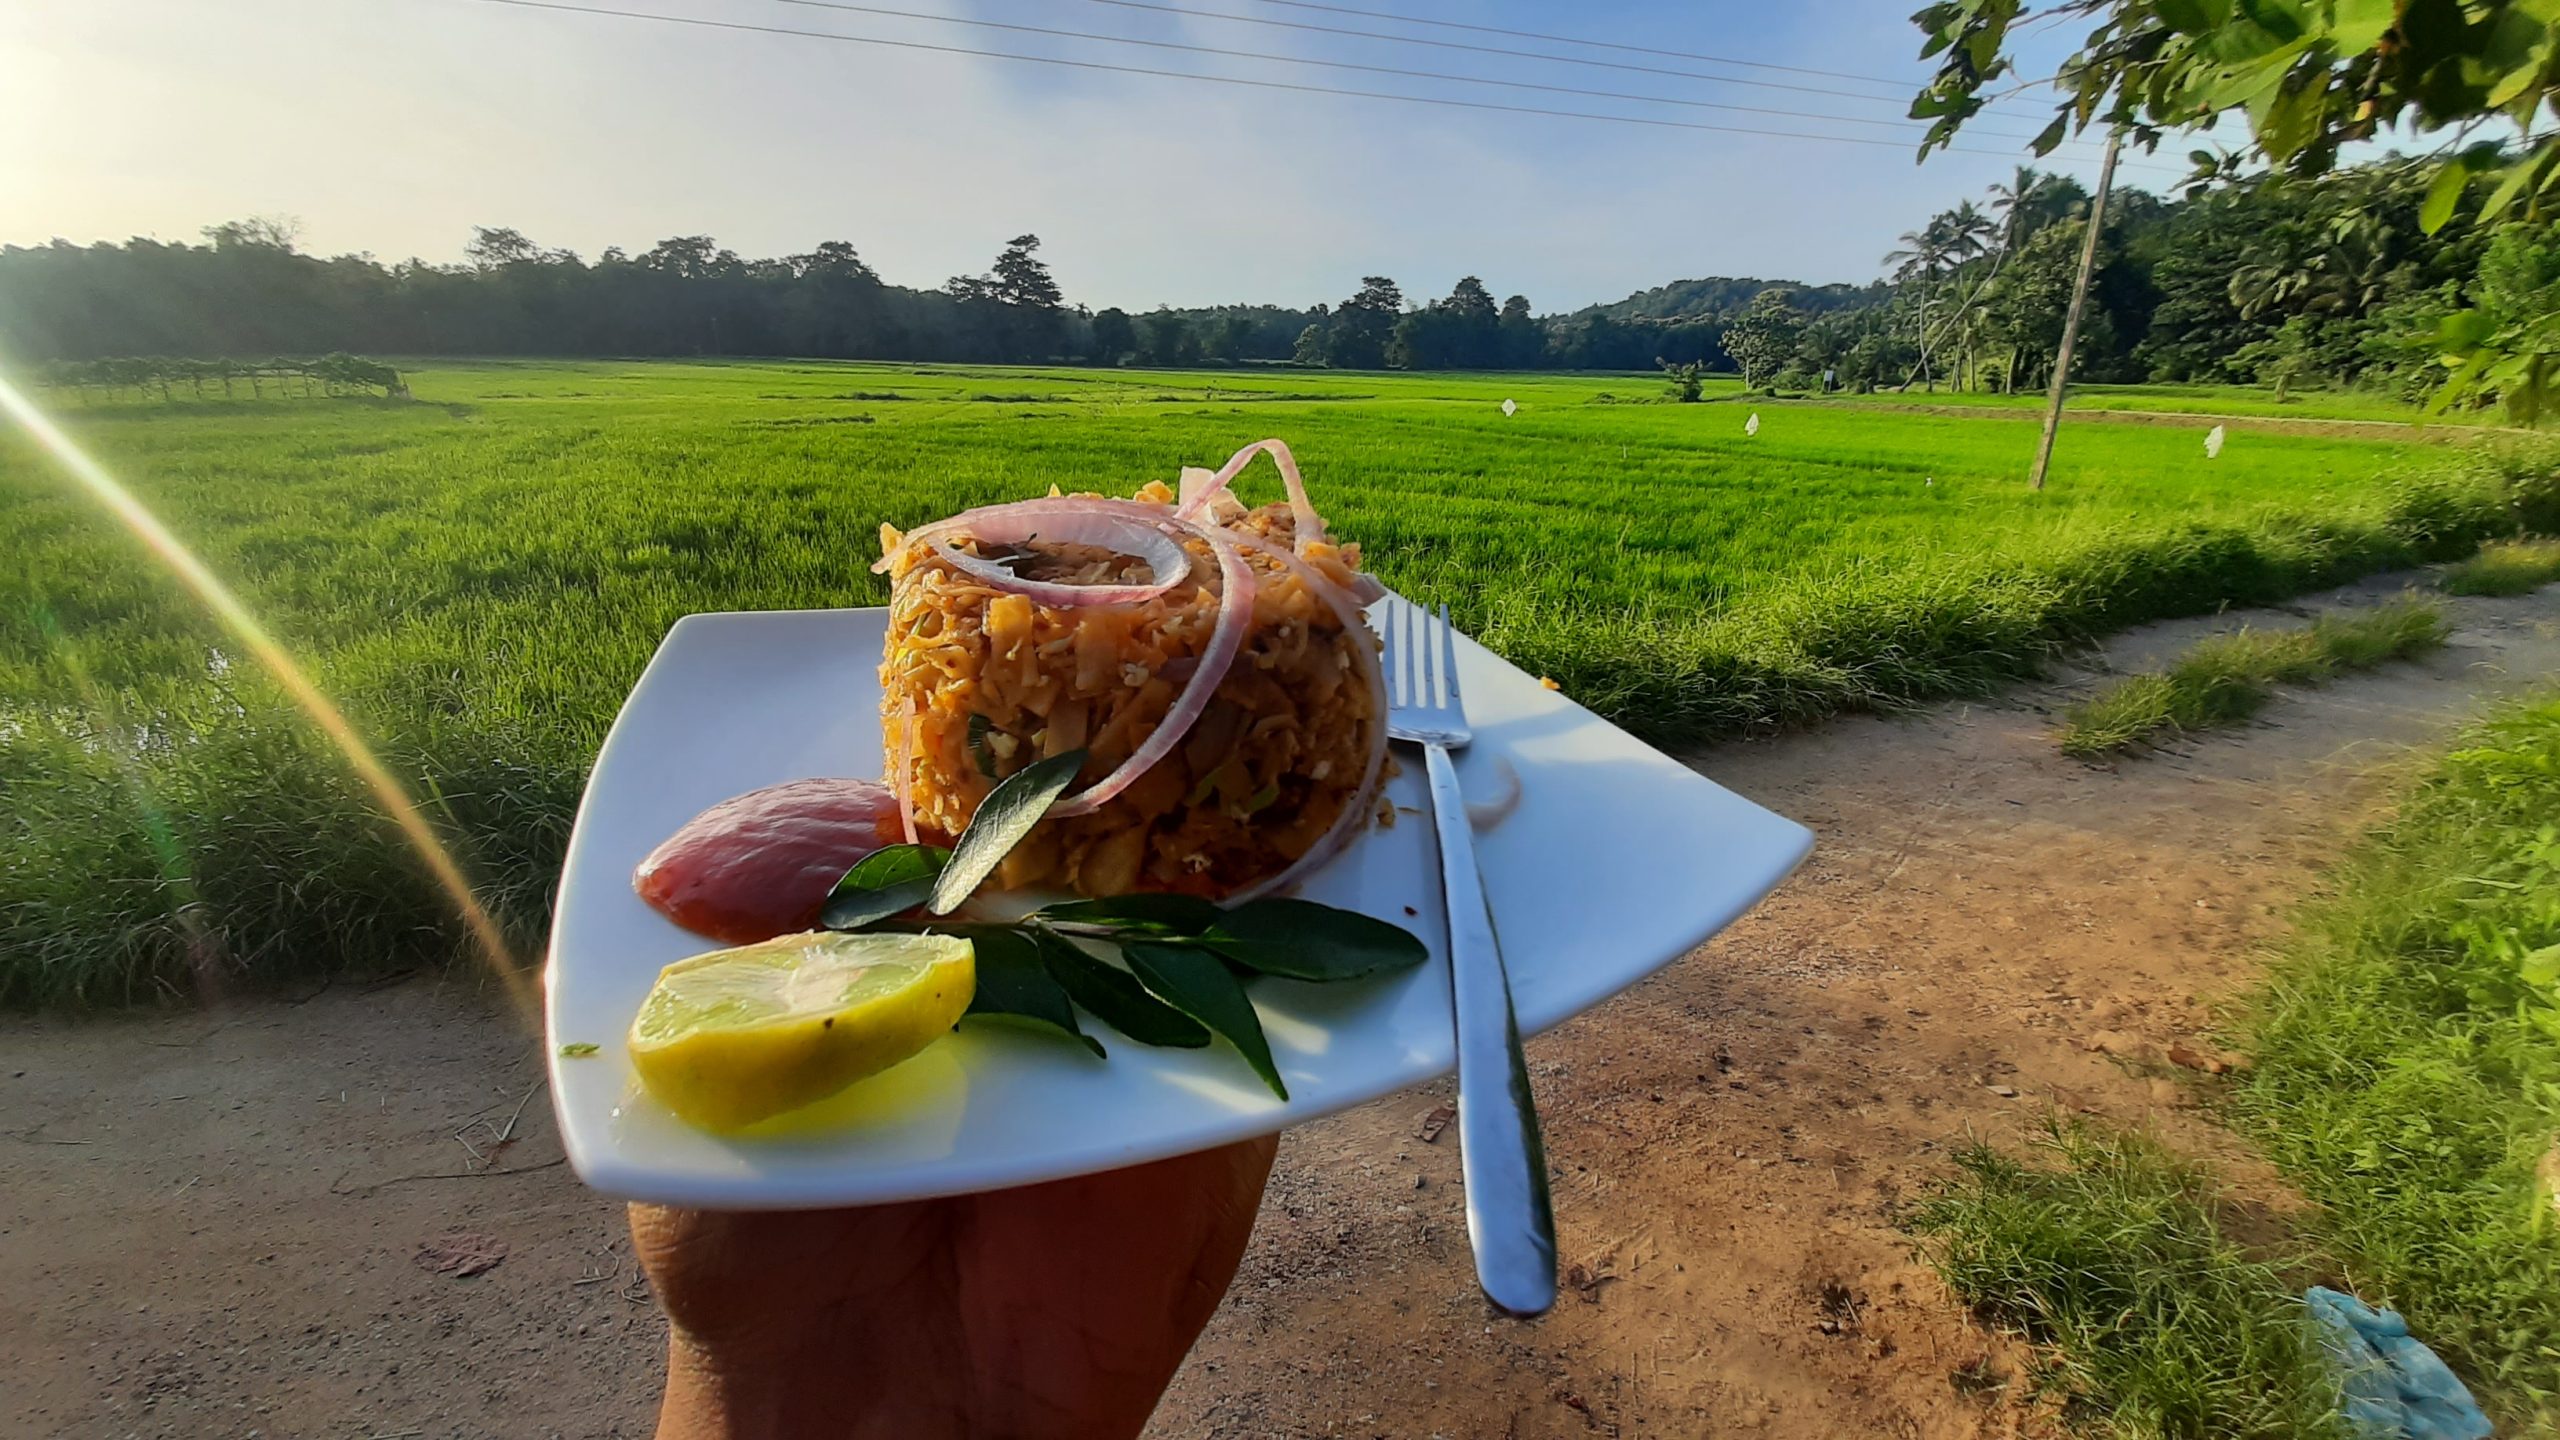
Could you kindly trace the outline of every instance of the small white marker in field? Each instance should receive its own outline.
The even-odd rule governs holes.
[[[1515,415],[1518,408],[1514,400],[1507,398],[1502,402],[1501,409],[1503,414],[1507,417]]]
[[[2209,459],[2218,458],[2223,448],[2225,440],[2225,426],[2218,424],[2208,432],[2204,442],[2204,449]]]
[[[1934,476],[1924,478],[1924,488],[1934,488]]]
[[[1760,427],[1760,418],[1756,412],[1752,412],[1744,427],[1746,435],[1756,437]]]

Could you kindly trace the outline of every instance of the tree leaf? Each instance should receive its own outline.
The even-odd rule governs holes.
[[[1230,909],[1199,939],[1202,945],[1256,972],[1310,981],[1343,981],[1410,967],[1424,961],[1428,950],[1418,938],[1400,927],[1364,914],[1297,899],[1264,899]]]
[[[2329,27],[2329,41],[2341,58],[2352,58],[2372,50],[2397,20],[2398,9],[2397,0],[2334,0],[2334,17]]]
[[[2467,309],[2446,314],[2439,323],[2436,344],[2446,354],[2468,354],[2481,348],[2495,332],[2496,324],[2491,316],[2479,309]]]
[[[2423,231],[2431,235],[2439,231],[2451,218],[2464,192],[2470,177],[2469,164],[2463,156],[2456,156],[2445,163],[2428,189],[2419,211],[2419,222]]]
[[[2282,161],[2300,152],[2316,138],[2327,109],[2328,71],[2315,67],[2305,73],[2284,75],[2273,90],[2252,103],[2251,116],[2256,137],[2270,156]]]
[[[953,927],[971,939],[975,955],[976,991],[964,1015],[1024,1021],[1075,1039],[1099,1059],[1107,1056],[1103,1045],[1080,1030],[1068,992],[1052,976],[1032,938],[1010,927],[998,926]]]
[[[1201,1048],[1211,1041],[1210,1031],[1190,1016],[1153,997],[1133,975],[1091,955],[1072,940],[1036,926],[1030,932],[1049,975],[1085,1010],[1139,1044],[1176,1048]]]
[[[934,885],[928,905],[933,913],[946,914],[966,900],[1026,835],[1073,782],[1087,755],[1079,748],[1035,762],[997,784],[982,801]]]
[[[2199,34],[2214,27],[2216,20],[2207,10],[2201,0],[2155,0],[2153,8],[2163,22],[2173,30],[2190,34]]]
[[[1215,925],[1226,912],[1211,902],[1194,896],[1160,893],[1142,893],[1065,902],[1043,907],[1037,914],[1039,919],[1058,922],[1106,925],[1122,929],[1140,929],[1164,934],[1199,935]]]
[[[1276,1067],[1254,1007],[1240,983],[1217,955],[1202,950],[1133,942],[1122,948],[1134,975],[1156,995],[1230,1041],[1275,1094],[1285,1100],[1289,1095]]]
[[[920,905],[928,898],[935,879],[949,858],[949,852],[938,847],[900,843],[877,850],[857,861],[832,889],[820,916],[821,927],[839,930],[857,929]]]

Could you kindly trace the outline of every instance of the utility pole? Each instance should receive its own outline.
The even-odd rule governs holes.
[[[2120,147],[2120,134],[2112,132],[2103,159],[2098,186],[2090,209],[2088,228],[2079,262],[2077,279],[2061,336],[2050,388],[2048,409],[2031,478],[2031,490],[2042,491],[2061,419],[2073,354],[2091,280]]]

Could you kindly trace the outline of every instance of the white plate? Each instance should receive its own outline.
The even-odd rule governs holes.
[[[553,1092],[571,1164],[591,1187],[622,1198],[735,1209],[886,1202],[999,1188],[1099,1171],[1271,1132],[1449,1072],[1454,1062],[1438,880],[1418,760],[1390,786],[1399,822],[1358,842],[1308,883],[1304,895],[1408,925],[1432,946],[1432,962],[1382,981],[1323,986],[1263,979],[1252,990],[1291,1099],[1272,1097],[1223,1041],[1205,1050],[1149,1049],[1091,1021],[1110,1054],[1099,1062],[1059,1039],[970,1024],[902,1066],[848,1090],[832,1126],[783,1138],[725,1139],[685,1126],[639,1090],[623,1037],[661,966],[715,946],[671,924],[634,895],[629,877],[646,853],[704,807],[753,789],[801,777],[876,774],[882,753],[876,674],[885,610],[697,614],[676,623],[626,702],[595,764],[570,842],[549,955],[548,1018]],[[1524,1032],[1540,1031],[1596,1004],[1688,952],[1773,888],[1811,848],[1811,833],[1724,790],[1463,639],[1460,667],[1476,739],[1459,764],[1470,795],[1498,797],[1512,768],[1522,789],[1517,811],[1479,836],[1478,849]],[[561,1058],[570,1043],[596,1044],[592,1057]]]

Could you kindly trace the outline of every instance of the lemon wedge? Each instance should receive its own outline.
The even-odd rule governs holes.
[[[682,1118],[712,1131],[732,1131],[810,1104],[911,1057],[952,1029],[972,1000],[975,987],[974,950],[969,940],[953,936],[816,932],[793,935],[682,960],[664,968],[630,1029],[629,1052],[645,1088]]]

